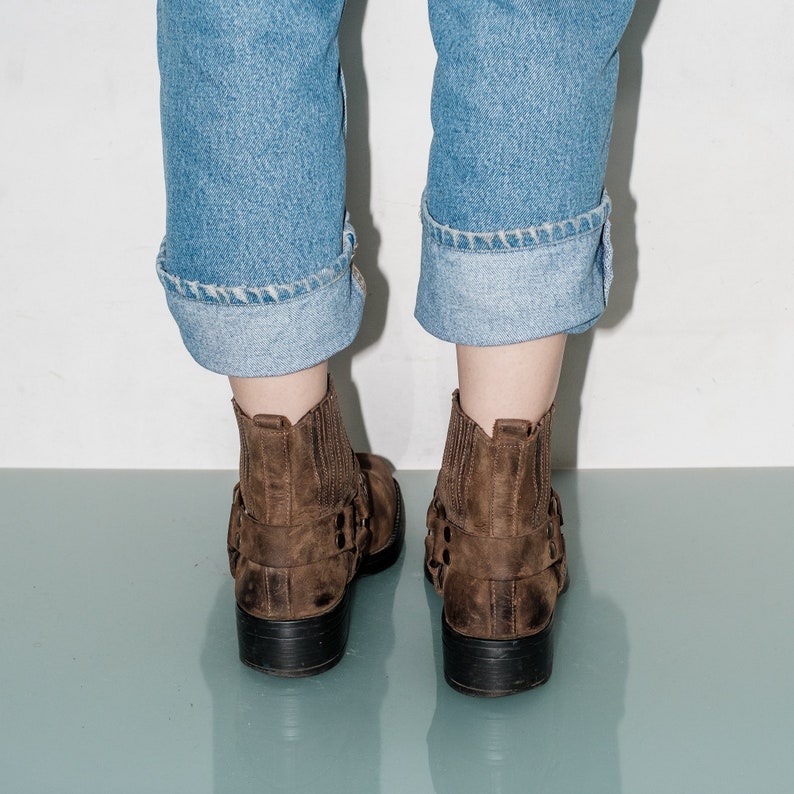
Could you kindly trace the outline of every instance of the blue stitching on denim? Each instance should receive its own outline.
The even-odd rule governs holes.
[[[343,234],[343,251],[334,264],[315,272],[304,278],[289,284],[274,284],[258,287],[244,285],[234,286],[224,286],[183,279],[166,271],[166,238],[162,241],[156,261],[157,274],[164,288],[191,300],[229,305],[250,305],[276,303],[294,299],[330,285],[352,270],[354,278],[358,272],[352,263],[352,259],[356,244],[355,232],[346,218]]]
[[[456,229],[438,222],[429,213],[426,196],[422,197],[422,210],[421,215],[425,232],[437,242],[447,247],[474,252],[508,250],[537,247],[554,243],[601,228],[606,221],[611,211],[611,201],[605,189],[599,206],[573,218],[523,229],[514,229],[491,232],[470,232]]]

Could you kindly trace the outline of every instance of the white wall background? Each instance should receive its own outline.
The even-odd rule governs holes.
[[[555,463],[591,467],[794,466],[794,258],[791,237],[794,202],[794,63],[791,54],[794,8],[784,0],[768,0],[762,13],[734,0],[719,8],[686,0],[641,0],[623,46],[623,71],[608,184],[615,203],[616,284],[608,313],[595,332],[571,340],[560,394]],[[0,255],[3,291],[0,315],[0,467],[234,467],[237,441],[224,379],[199,369],[184,351],[154,274],[154,259],[163,228],[154,2],[3,0],[0,10]],[[371,294],[361,337],[334,365],[353,441],[382,451],[400,468],[435,468],[440,458],[454,376],[452,348],[427,336],[412,318],[420,233],[417,211],[430,135],[428,101],[434,56],[421,0],[350,0],[343,38],[350,91],[351,205],[362,238],[359,260]]]

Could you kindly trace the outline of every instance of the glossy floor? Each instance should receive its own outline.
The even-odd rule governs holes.
[[[440,673],[440,601],[422,577],[423,519],[435,478],[429,471],[399,474],[407,502],[407,547],[392,570],[357,583],[350,641],[343,662],[323,676],[297,681],[274,679],[244,668],[237,660],[232,591],[225,558],[225,523],[234,475],[230,472],[0,471],[0,619],[0,790],[12,792],[456,792],[627,792],[789,792],[794,790],[794,520],[794,470],[559,472],[554,481],[563,498],[573,581],[557,612],[555,673],[546,687],[494,701],[469,699],[447,688]]]

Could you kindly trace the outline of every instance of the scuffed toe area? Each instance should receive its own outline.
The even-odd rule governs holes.
[[[397,490],[389,466],[382,457],[368,453],[357,453],[357,457],[362,474],[366,482],[370,508],[369,527],[372,535],[369,553],[376,554],[388,546],[393,537],[398,506]]]

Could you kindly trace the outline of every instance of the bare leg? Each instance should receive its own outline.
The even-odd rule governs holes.
[[[328,369],[326,361],[312,367],[282,376],[251,378],[229,377],[234,398],[244,413],[251,417],[260,414],[272,414],[286,416],[292,424],[297,423],[308,411],[319,403],[326,394]]]
[[[457,345],[457,356],[461,409],[490,436],[497,418],[525,419],[537,423],[548,410],[554,399],[558,385],[566,339],[566,334],[552,336],[512,345],[487,347]]]

